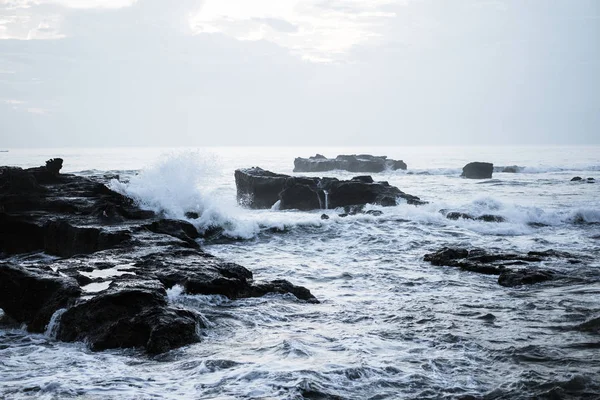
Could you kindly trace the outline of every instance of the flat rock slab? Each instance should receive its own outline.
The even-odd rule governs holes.
[[[503,286],[510,287],[539,283],[565,277],[561,273],[545,268],[540,268],[541,263],[548,264],[563,265],[580,263],[581,259],[569,253],[552,250],[540,251],[532,251],[524,254],[516,253],[501,253],[489,252],[482,249],[451,248],[445,247],[435,252],[424,255],[424,260],[429,262],[433,265],[454,267],[466,271],[498,276],[498,283]]]
[[[401,160],[396,160],[388,159],[387,156],[376,156],[364,154],[356,155],[339,155],[333,159],[326,158],[325,156],[318,154],[308,158],[296,158],[294,161],[294,172],[322,172],[336,170],[343,170],[351,172],[379,173],[388,170],[407,170],[407,165]]]

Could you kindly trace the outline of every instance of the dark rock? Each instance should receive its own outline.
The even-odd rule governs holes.
[[[94,252],[111,248],[116,246],[130,239],[131,237],[130,233],[125,231],[106,232],[98,228],[75,227],[65,220],[61,219],[59,220],[51,221],[44,225],[44,250],[50,254],[57,255],[63,257],[69,257],[78,254],[89,254]]]
[[[600,334],[600,317],[597,317],[590,319],[576,326],[575,329],[584,332],[588,332]]]
[[[280,204],[280,210],[291,209],[305,210],[324,209],[325,205],[324,193],[318,186],[318,180],[290,177],[286,182],[284,188],[279,194]]]
[[[510,287],[539,283],[553,279],[554,275],[551,271],[531,270],[506,270],[501,273],[498,279],[498,282],[501,286]]]
[[[385,182],[373,182],[372,178],[368,176],[357,177],[348,181],[341,181],[335,178],[323,178],[293,177],[277,174],[257,168],[239,170],[235,171],[238,199],[240,203],[251,208],[269,208],[278,201],[281,210],[290,209],[307,210],[342,207],[351,205],[378,204],[385,206],[393,206],[397,204],[397,199],[403,199],[409,204],[415,205],[426,204],[417,197],[407,194]]]
[[[364,213],[366,214],[374,216],[379,216],[383,215],[383,212],[380,210],[369,210]]]
[[[144,225],[145,228],[155,233],[164,234],[175,237],[187,243],[190,247],[199,248],[198,243],[193,240],[200,237],[198,230],[193,225],[186,221],[167,219],[160,219],[162,220],[155,221],[148,225]]]
[[[363,175],[365,176],[357,176],[352,178],[351,180],[365,183],[373,183],[374,181],[372,177],[368,175]]]
[[[327,220],[331,218],[326,214],[322,214],[321,217],[322,220]]]
[[[333,159],[328,159],[318,153],[316,156],[307,158],[296,158],[294,161],[294,172],[322,172],[336,170],[344,170],[352,172],[361,172],[376,173],[381,172],[387,169],[396,170],[401,169],[406,171],[407,165],[401,160],[393,160],[389,159],[385,156],[375,156],[363,154],[355,155],[340,155]]]
[[[200,218],[200,217],[199,213],[195,212],[187,212],[183,215],[187,218],[190,219],[196,219]]]
[[[274,280],[270,282],[257,284],[252,287],[252,297],[259,297],[269,293],[279,293],[281,294],[290,293],[299,299],[312,303],[320,303],[312,294],[309,290],[304,287],[292,285],[291,283],[286,280]]]
[[[505,222],[505,218],[501,216],[488,214],[484,214],[476,218],[476,220],[478,220],[486,222],[494,222],[496,223]]]
[[[54,175],[58,175],[63,165],[63,159],[59,158],[54,158],[47,161],[46,162],[46,168],[49,173]]]
[[[196,328],[201,322],[199,315],[192,311],[168,305],[163,287],[157,281],[147,281],[132,287],[112,288],[66,310],[61,317],[57,338],[63,341],[86,341],[93,351],[113,348],[132,347],[143,347],[150,353],[158,353],[199,341]]]
[[[587,180],[588,183],[594,183],[595,181],[595,179],[590,177],[588,177]]]
[[[81,294],[79,286],[73,279],[62,276],[49,269],[38,269],[22,267],[5,263],[0,263],[0,308],[15,321],[26,324],[29,331],[34,332],[44,332],[45,328],[49,322],[53,314],[59,309],[67,307],[73,303]]]
[[[237,191],[237,199],[240,204],[253,209],[270,208],[279,200],[279,193],[283,190],[285,183],[289,176],[270,172],[257,167],[242,169],[236,170],[234,174]]]
[[[549,270],[543,270],[538,268],[539,263],[543,261],[548,263],[554,260],[564,263],[565,259],[570,263],[571,254],[550,250],[537,252],[533,251],[526,254],[502,253],[489,253],[480,249],[449,248],[445,247],[433,253],[426,254],[423,259],[434,265],[455,267],[467,271],[476,272],[484,274],[499,275],[498,281],[500,285],[509,287],[539,283],[557,278],[557,274]]]
[[[210,227],[200,234],[190,222],[159,218],[154,212],[140,209],[133,201],[107,188],[100,178],[88,178],[59,173],[62,163],[51,159],[46,166],[27,169],[0,167],[0,257],[42,251],[63,257],[59,259],[34,255],[18,256],[24,259],[39,261],[39,265],[26,268],[0,262],[0,308],[5,319],[27,324],[31,331],[42,332],[54,314],[60,319],[56,327],[57,339],[66,341],[86,340],[94,350],[119,347],[141,347],[153,354],[198,341],[197,328],[201,320],[195,311],[167,304],[166,289],[180,284],[187,293],[215,294],[227,296],[232,299],[259,296],[269,292],[290,293],[307,301],[316,301],[307,289],[295,286],[288,282],[254,283],[251,272],[239,265],[226,262],[203,252],[194,239],[222,234],[223,227]],[[108,289],[95,293],[86,291],[90,282],[107,285]],[[59,315],[54,313],[63,308],[67,309]]]
[[[471,215],[466,213],[458,212],[448,212],[450,213],[446,214],[446,218],[453,220],[463,219],[467,219],[471,220],[476,219]]]
[[[464,166],[461,176],[466,178],[473,179],[491,179],[493,171],[493,164],[484,162],[471,162]]]
[[[501,216],[488,214],[484,214],[475,218],[473,215],[467,213],[457,212],[448,212],[445,217],[451,220],[465,219],[470,220],[477,220],[487,222],[505,222],[505,218]],[[447,210],[439,210],[443,213]]]
[[[522,171],[524,167],[520,167],[515,165],[513,166],[509,166],[503,167],[501,172],[508,173],[517,173]]]
[[[570,180],[573,181],[582,181],[583,179],[581,177],[577,176],[575,177],[574,177]]]

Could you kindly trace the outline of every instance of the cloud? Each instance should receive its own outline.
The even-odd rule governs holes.
[[[197,15],[192,18],[192,29],[199,33],[208,32],[213,33],[218,32],[240,40],[266,40],[288,49],[294,54],[307,60],[332,62],[347,59],[348,52],[357,45],[381,40],[380,27],[396,16],[395,12],[389,12],[384,9],[393,4],[405,4],[405,2],[390,0],[351,1],[281,0],[274,2],[265,0],[241,3],[235,0],[207,0]]]
[[[64,3],[12,2],[14,15],[0,17],[1,35],[33,40],[0,40],[0,94],[0,129],[14,145],[30,146],[159,145],[371,144],[376,145],[571,142],[598,142],[597,133],[600,122],[600,26],[587,16],[596,16],[597,6],[555,1],[548,7],[512,0],[476,4],[471,0],[444,2],[426,0],[412,1],[251,1],[141,0],[119,8],[73,8]]]

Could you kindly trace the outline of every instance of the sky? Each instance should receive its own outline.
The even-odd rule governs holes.
[[[25,147],[311,145],[336,145],[340,146],[600,144],[600,0],[120,0],[0,0],[0,148]]]

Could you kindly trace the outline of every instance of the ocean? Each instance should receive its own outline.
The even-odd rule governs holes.
[[[0,328],[0,398],[171,399],[397,399],[484,398],[488,399],[549,398],[600,398],[600,339],[597,331],[587,332],[572,328],[600,316],[600,146],[496,147],[264,147],[181,148],[13,149],[0,153],[0,164],[33,168],[56,156],[65,159],[62,171],[87,176],[111,176],[110,188],[133,198],[139,205],[182,220],[186,211],[196,210],[201,217],[191,221],[201,230],[216,225],[223,227],[226,238],[201,244],[207,252],[249,268],[257,279],[285,279],[309,289],[322,303],[309,305],[288,294],[232,301],[220,296],[190,296],[175,287],[169,291],[169,301],[198,309],[206,320],[201,342],[153,357],[134,349],[91,352],[84,343],[64,343],[53,340],[51,327],[46,335],[31,334],[22,329]],[[366,206],[384,212],[380,216],[360,214],[341,217],[343,210],[288,211],[244,209],[237,204],[234,169],[257,166],[274,172],[292,174],[294,158],[318,154],[333,157],[339,154],[373,154],[406,161],[408,170],[370,174],[430,203],[419,207],[402,203],[394,207]],[[498,285],[496,277],[429,264],[422,257],[443,247],[481,248],[491,252],[517,253],[553,249],[585,257],[583,263],[560,265],[561,273],[574,278],[562,283],[548,282],[511,288]],[[492,179],[474,180],[459,178],[463,166],[470,161],[493,162],[495,166],[520,166],[519,173],[494,172]],[[502,216],[503,222],[445,218],[443,210]],[[351,179],[356,173],[334,171],[310,175]],[[574,176],[595,178],[595,183],[571,182]]]

